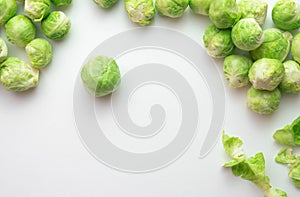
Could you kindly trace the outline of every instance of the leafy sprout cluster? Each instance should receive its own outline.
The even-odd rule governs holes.
[[[4,25],[7,41],[11,44],[24,49],[29,63],[26,62],[16,57],[9,57],[8,47],[6,41],[2,38],[0,38],[0,81],[6,90],[16,92],[25,91],[38,85],[40,69],[46,67],[52,60],[52,44],[47,40],[61,40],[68,34],[71,27],[70,19],[61,11],[53,11],[53,7],[67,6],[71,4],[73,0],[0,0],[0,25]],[[40,26],[42,32],[46,38],[38,38],[36,37],[38,25]],[[21,7],[23,9],[17,9]]]

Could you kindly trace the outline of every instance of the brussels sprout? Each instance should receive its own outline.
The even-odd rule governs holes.
[[[298,32],[292,41],[291,52],[291,53],[295,61],[298,61],[296,62],[300,63],[300,31],[299,34]]]
[[[256,60],[263,58],[266,58],[277,59],[281,61],[284,61],[289,53],[290,49],[290,42],[292,39],[292,34],[288,32],[286,32],[282,33],[279,29],[274,28],[270,28],[263,31],[265,39],[264,41],[259,47],[252,51],[250,51],[250,53],[253,59]]]
[[[64,38],[68,33],[71,27],[71,23],[70,20],[63,12],[59,11],[54,11],[49,14],[47,18],[43,19],[41,24],[42,30],[46,37],[53,40],[60,40]]]
[[[25,62],[17,58],[13,57],[9,57],[6,61],[1,64],[0,69],[0,80],[2,84],[7,90],[17,92],[24,91],[37,86],[39,79],[39,70],[31,67]]]
[[[204,44],[207,49],[207,53],[211,56],[217,58],[221,58],[225,57],[229,55],[234,51],[235,47],[232,41],[231,36],[231,32],[229,29],[223,30],[225,29],[218,29],[214,24],[210,24],[206,29],[203,38]]]
[[[107,95],[111,93],[116,90],[121,80],[119,68],[116,62],[111,58],[103,56],[96,56],[88,61],[83,67],[81,71],[81,78],[85,87],[89,93],[97,97],[99,97]]]
[[[27,15],[30,18],[35,22],[39,22],[44,18],[50,13],[50,0],[25,0],[24,11]]]
[[[258,90],[253,87],[252,87],[248,90],[247,97],[247,103],[248,107],[258,114],[265,115],[270,114],[278,109],[280,104],[281,94],[277,87],[274,91]]]
[[[263,58],[254,62],[252,66],[249,71],[249,79],[255,89],[266,90],[272,91],[273,90],[280,84],[284,77],[285,71],[282,62],[276,59]]]
[[[283,63],[285,70],[285,74],[283,79],[279,86],[279,87],[282,92],[289,93],[299,93],[300,91],[300,66],[297,62],[290,60]]]
[[[52,58],[52,47],[50,43],[46,40],[41,38],[39,38],[32,40],[25,48],[26,54],[29,60],[31,65],[36,68],[41,68],[46,66],[51,62]]]
[[[185,10],[188,6],[189,4],[189,0],[156,0],[155,4],[155,8],[156,8],[159,14],[173,18],[177,18],[182,16]]]
[[[154,5],[152,0],[125,0],[125,8],[127,13],[129,17],[133,22],[137,23],[142,26],[144,26],[149,25],[152,21],[154,17],[155,13],[155,10]]]
[[[61,6],[70,5],[72,2],[72,0],[51,0],[52,3],[56,6]]]
[[[253,63],[251,59],[245,56],[241,55],[230,55],[225,58],[223,67],[223,71],[226,78],[229,82],[229,86],[232,88],[237,88],[247,86],[249,83],[248,72],[252,64]]]
[[[265,2],[261,0],[241,0],[238,2],[238,6],[240,13],[241,11],[241,18],[254,18],[257,22],[258,24],[262,26],[265,22],[265,21],[267,14],[268,4]]]
[[[281,0],[277,1],[272,10],[272,19],[275,25],[279,28],[285,30],[294,30],[299,28],[300,26],[300,5],[292,0]]]
[[[7,46],[5,42],[1,37],[0,39],[0,64],[7,59],[8,54],[8,50]]]
[[[93,0],[95,3],[103,8],[109,8],[116,4],[118,0]]]
[[[20,47],[24,47],[31,41],[35,38],[36,33],[36,29],[34,25],[31,21],[30,19],[23,15],[19,15],[15,16],[8,21],[5,26],[6,30],[6,36],[9,42],[15,44]]]
[[[190,0],[189,2],[189,6],[191,9],[195,14],[206,15],[206,16],[209,15],[209,11],[210,5],[213,0]]]
[[[1,25],[5,24],[8,20],[14,16],[16,16],[15,15],[17,11],[17,5],[16,0],[0,0],[0,25]]]
[[[247,19],[242,19],[233,27],[232,32],[232,39],[236,47],[242,50],[248,51],[253,50],[257,48],[261,45],[264,40],[264,36],[263,31],[259,24],[257,23],[255,19],[251,18],[245,18]]]
[[[226,28],[230,28],[240,20],[241,14],[238,9],[236,2],[236,0],[215,0],[211,2],[209,12],[209,18],[211,19],[212,23],[216,25],[217,28],[226,29]]]

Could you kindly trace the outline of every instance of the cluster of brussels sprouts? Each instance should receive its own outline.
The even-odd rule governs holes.
[[[0,0],[0,25],[4,25],[7,40],[12,44],[24,49],[27,57],[30,64],[15,57],[8,57],[8,48],[4,39],[0,38],[0,81],[6,90],[17,92],[24,91],[37,86],[39,79],[39,69],[47,66],[52,61],[52,45],[47,39],[41,38],[36,38],[36,31],[37,33],[36,23],[40,22],[41,29],[43,33],[48,39],[55,40],[61,40],[67,35],[70,29],[71,25],[69,18],[61,11],[51,11],[51,3],[55,6],[64,6],[72,4],[72,0],[17,0]],[[22,6],[24,13],[20,14],[18,13],[18,6]]]
[[[262,0],[230,0],[197,0],[198,4],[194,4],[194,10],[199,10],[198,14],[208,15],[212,23],[207,27],[203,36],[203,41],[209,55],[215,58],[225,58],[223,66],[224,75],[229,82],[230,88],[238,88],[250,85],[247,96],[247,106],[259,114],[270,114],[279,108],[281,96],[281,93],[290,93],[294,94],[300,92],[300,32],[297,33],[294,38],[290,30],[297,30],[300,26],[300,5],[292,0],[278,0],[275,4],[272,10],[272,18],[276,28],[261,29],[267,16],[268,4]],[[294,60],[286,60],[290,52]]]

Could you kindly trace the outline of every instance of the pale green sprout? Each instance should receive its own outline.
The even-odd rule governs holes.
[[[264,36],[263,31],[259,24],[257,23],[255,19],[251,18],[244,18],[246,19],[241,19],[232,29],[232,39],[236,47],[240,49],[245,51],[249,51],[253,50],[257,48],[262,44],[264,40]]]
[[[51,62],[52,58],[52,47],[50,43],[46,40],[41,38],[37,38],[32,41],[27,45],[26,44],[25,51],[27,56],[29,60],[31,65],[36,68],[42,68],[46,66]]]
[[[252,51],[250,51],[250,53],[253,59],[256,60],[263,58],[266,58],[277,59],[283,62],[285,60],[289,53],[290,49],[290,43],[292,39],[292,34],[289,32],[284,32],[284,33],[280,30],[276,28],[268,28],[263,31],[264,37],[264,41],[259,47]]]
[[[285,70],[285,74],[283,79],[279,86],[280,90],[285,93],[293,93],[291,94],[299,93],[300,91],[300,65],[296,62],[292,60],[290,60],[283,63]]]
[[[292,41],[291,52],[292,55],[295,61],[298,61],[296,62],[300,63],[300,32],[298,32],[295,36]]]
[[[34,68],[30,66],[25,62],[17,58],[13,57],[10,57],[0,65],[0,80],[5,89],[9,90],[10,91],[17,92],[24,91],[37,86],[39,79],[39,70]]]
[[[0,0],[0,25],[4,25],[9,19],[16,15],[17,9],[17,5],[16,0]]]
[[[229,82],[229,87],[234,88],[238,88],[246,86],[249,84],[248,72],[253,63],[251,59],[243,55],[230,55],[225,58],[223,66],[223,71],[226,78]]]
[[[1,37],[0,40],[0,64],[7,59],[8,55],[8,48],[5,42]]]
[[[241,18],[254,18],[257,22],[258,24],[262,26],[265,22],[266,17],[267,15],[268,5],[265,1],[259,0],[242,0],[238,1],[238,6],[239,10],[241,13]]]
[[[300,145],[300,115],[298,118],[294,120],[291,124],[286,125],[284,128],[276,130],[276,131],[273,135],[274,140],[278,143],[283,145],[292,146]]]
[[[155,3],[155,7],[159,14],[163,15],[168,17],[175,18],[181,17],[188,6],[189,4],[189,0],[156,0]]]
[[[259,90],[258,90],[253,87],[250,87],[247,94],[247,106],[255,112],[262,115],[267,115],[272,113],[278,109],[280,104],[281,94],[278,88],[274,89],[273,91]]]
[[[24,9],[24,11],[28,17],[32,19],[35,22],[39,22],[44,18],[50,13],[50,0],[25,0]]]
[[[97,56],[92,58],[82,67],[81,74],[81,78],[86,89],[89,93],[97,97],[101,97],[110,94],[115,91],[120,83],[121,79],[119,68],[117,64],[114,59],[108,57],[102,56]]]
[[[210,24],[206,29],[204,33],[203,38],[204,44],[207,50],[207,52],[211,57],[218,58],[223,58],[227,56],[232,54],[235,48],[231,38],[231,31],[228,29],[218,29],[214,24]]]
[[[217,28],[225,29],[230,28],[240,20],[241,14],[238,9],[238,7],[236,3],[236,0],[213,0],[210,5],[209,12],[209,17],[213,24],[215,24]]]
[[[209,15],[209,11],[210,5],[213,0],[190,0],[189,2],[189,6],[194,13],[197,14],[208,16]]]
[[[36,33],[36,29],[34,25],[29,18],[23,15],[19,15],[15,16],[8,21],[5,26],[6,30],[6,36],[9,42],[23,48],[24,47],[31,41],[35,38]]]
[[[285,73],[284,65],[281,61],[276,59],[263,58],[254,62],[252,66],[249,71],[249,79],[252,84],[254,88],[262,90],[267,90],[271,91],[275,89],[282,81],[284,77]]]
[[[277,1],[272,10],[272,19],[275,25],[279,28],[285,30],[295,30],[299,28],[300,26],[300,5],[294,1],[292,0],[280,0],[278,1]]]
[[[53,40],[60,40],[64,38],[69,32],[71,27],[71,23],[69,18],[61,11],[53,11],[44,19],[42,21],[41,26],[42,30],[46,37]]]
[[[52,3],[56,6],[61,6],[70,5],[72,2],[72,0],[51,0]]]
[[[154,17],[155,13],[155,9],[154,4],[152,0],[125,0],[125,9],[128,15],[128,16],[131,20],[132,21],[139,24],[139,25],[144,26],[149,25],[152,21]]]
[[[224,167],[231,168],[233,174],[240,177],[253,183],[264,192],[264,197],[287,197],[287,195],[283,190],[276,189],[271,186],[269,177],[265,175],[265,161],[263,153],[258,153],[254,156],[247,159],[242,149],[242,144],[243,144],[242,140],[237,137],[231,137],[227,135],[223,132],[222,139],[223,146],[228,156],[232,159],[224,164]]]
[[[104,8],[109,8],[116,4],[118,0],[93,0],[94,2],[95,3],[101,7]]]

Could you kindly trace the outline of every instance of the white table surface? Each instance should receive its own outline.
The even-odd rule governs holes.
[[[200,133],[184,155],[178,160],[167,167],[153,172],[136,174],[120,172],[106,166],[91,156],[82,143],[76,129],[73,113],[73,93],[75,81],[82,63],[92,50],[103,41],[116,34],[137,27],[128,19],[121,1],[110,10],[104,10],[94,4],[92,0],[74,0],[73,4],[64,11],[72,19],[72,30],[66,39],[60,42],[53,42],[54,50],[54,59],[47,69],[42,70],[39,86],[35,90],[18,94],[5,91],[3,87],[0,87],[0,196],[7,197],[36,197],[41,196],[48,197],[115,197],[119,196],[134,197],[191,197],[208,196],[212,197],[227,196],[242,196],[246,197],[263,196],[262,192],[251,183],[243,180],[232,175],[231,171],[220,166],[229,158],[225,154],[220,140],[211,152],[203,159],[199,158],[200,147],[203,142],[204,135]],[[254,113],[246,107],[246,95],[247,89],[235,90],[228,88],[227,82],[223,79],[226,95],[226,117],[223,128],[231,135],[238,135],[244,142],[244,149],[247,155],[251,156],[260,151],[264,153],[266,160],[266,174],[270,177],[272,186],[283,189],[292,197],[299,196],[300,192],[293,184],[288,177],[288,168],[275,163],[273,159],[280,147],[272,140],[272,135],[275,130],[290,122],[299,115],[300,95],[283,95],[280,109],[271,116],[260,116]],[[187,10],[182,18],[174,20],[156,15],[153,26],[165,27],[179,31],[202,45],[202,36],[205,28],[209,23],[209,18],[195,15]],[[26,60],[23,50],[9,44],[10,56],[17,56]],[[268,22],[264,27],[271,27],[270,11],[276,1],[268,0],[269,5]],[[222,62],[217,60],[219,72],[222,72]],[[5,37],[4,27],[0,27],[0,36]]]

